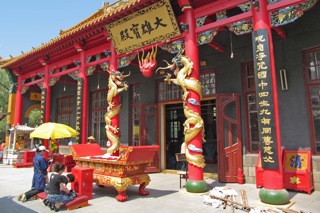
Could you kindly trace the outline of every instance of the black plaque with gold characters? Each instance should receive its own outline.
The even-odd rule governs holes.
[[[83,91],[83,80],[82,78],[78,78],[77,85],[77,102],[76,119],[76,130],[79,134],[76,139],[76,141],[81,141],[81,134],[82,118],[81,113],[82,115],[82,109]]]
[[[270,57],[268,34],[267,29],[262,29],[253,32],[252,34],[254,66],[255,80],[256,94],[257,112],[258,116],[259,136],[260,143],[261,157],[262,168],[273,169],[278,169],[278,155],[276,133],[274,110],[273,100],[272,79]]]
[[[46,104],[46,95],[47,91],[46,88],[42,88],[41,91],[41,107],[40,118],[40,122],[43,123],[45,122],[45,118]]]

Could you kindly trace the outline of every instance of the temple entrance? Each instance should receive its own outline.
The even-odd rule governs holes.
[[[176,162],[175,157],[175,153],[180,153],[181,145],[184,140],[183,129],[183,124],[186,119],[183,110],[183,103],[178,103],[176,104],[169,104],[165,106],[166,116],[166,169],[179,170],[183,168],[182,162]],[[204,173],[217,173],[217,161],[218,163],[217,154],[217,145],[216,122],[216,103],[215,99],[201,101],[201,117],[203,118],[205,130],[205,138],[206,142],[203,145],[203,153],[205,160],[206,165],[204,169]]]
[[[145,105],[141,105],[141,109],[142,125],[140,136],[141,146],[144,146],[159,145],[158,138],[157,140],[157,135],[159,134],[157,126],[157,106],[153,104],[143,104]],[[155,154],[153,161],[150,164],[147,168],[147,172],[159,172],[160,170],[160,150],[158,150]]]
[[[218,157],[219,163],[218,167],[219,175],[219,182],[237,182],[237,174],[238,168],[242,168],[242,149],[241,136],[240,113],[240,96],[237,94],[224,94],[217,96],[217,109],[218,133],[217,137],[218,141],[218,151],[219,155]]]

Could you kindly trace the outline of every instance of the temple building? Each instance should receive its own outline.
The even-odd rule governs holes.
[[[111,145],[106,128],[106,115],[113,102],[121,106],[115,122],[121,133],[120,142],[122,146],[137,146],[160,145],[159,149],[148,172],[159,172],[181,169],[182,164],[176,162],[175,154],[180,153],[181,143],[186,142],[190,181],[203,179],[203,175],[210,175],[222,182],[237,182],[242,171],[246,183],[256,183],[269,189],[275,184],[275,189],[286,188],[285,170],[289,164],[312,169],[307,172],[311,177],[309,189],[320,190],[320,164],[320,21],[320,3],[316,0],[127,0],[121,0],[113,4],[106,4],[91,16],[69,29],[62,30],[58,36],[40,46],[18,56],[1,60],[0,67],[9,72],[13,87],[10,94],[8,128],[20,124],[27,123],[30,111],[40,108],[42,122],[55,122],[67,124],[80,132],[75,142],[86,143],[88,136],[93,136],[97,144],[106,149]],[[112,74],[123,79],[121,92],[115,101],[109,101],[110,89],[117,89],[117,79],[110,80]],[[67,147],[68,140],[61,140],[60,147]],[[191,132],[196,131],[199,124],[199,132],[190,140]],[[274,181],[283,180],[278,186]],[[289,155],[292,150],[295,154]]]

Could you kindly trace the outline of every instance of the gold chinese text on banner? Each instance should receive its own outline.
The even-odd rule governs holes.
[[[176,22],[175,16],[173,12],[172,8],[168,0],[164,0],[148,7],[144,8],[121,19],[107,25],[106,27],[111,38],[114,46],[116,50],[117,54],[127,53],[139,48],[145,46],[159,42],[163,42],[173,37],[180,35],[180,31],[179,27]]]
[[[270,55],[269,44],[269,39],[267,29],[261,29],[253,32],[252,37],[254,60],[255,83],[256,89],[256,99],[258,115],[259,136],[260,144],[261,156],[262,168],[269,169],[278,169],[279,165],[278,160],[278,154],[276,132],[275,120],[273,100],[272,78],[271,69]]]

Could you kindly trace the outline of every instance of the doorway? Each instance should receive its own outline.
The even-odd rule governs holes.
[[[177,103],[175,104],[169,104],[165,106],[166,122],[166,169],[179,170],[183,167],[182,162],[176,162],[175,158],[175,154],[180,152],[182,144],[184,140],[183,129],[184,131],[183,124],[186,119],[183,109],[183,103]],[[218,171],[217,165],[218,161],[217,154],[217,144],[216,121],[216,100],[214,99],[207,100],[201,101],[201,117],[203,118],[205,130],[205,138],[206,142],[203,143],[203,153],[205,160],[206,165],[204,169],[204,173],[217,173]]]
[[[218,123],[217,121],[218,129],[218,153],[219,165],[218,170],[219,176],[218,178],[220,182],[237,182],[237,172],[239,168],[242,168],[242,150],[241,131],[240,108],[240,94],[218,94],[217,97],[217,105]]]

